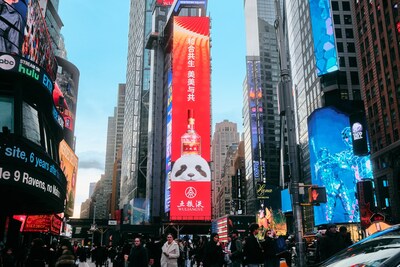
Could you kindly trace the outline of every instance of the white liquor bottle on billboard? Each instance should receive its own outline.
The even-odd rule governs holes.
[[[181,155],[186,155],[190,154],[201,155],[201,138],[199,134],[195,131],[195,122],[193,109],[189,109],[188,112],[188,124],[186,133],[183,134],[181,138]]]

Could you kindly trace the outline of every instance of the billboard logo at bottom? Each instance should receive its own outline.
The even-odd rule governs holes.
[[[0,56],[0,68],[4,70],[10,70],[14,68],[15,66],[15,60],[12,56],[8,55],[4,55]]]

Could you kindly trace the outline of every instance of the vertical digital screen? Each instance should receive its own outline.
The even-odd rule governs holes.
[[[308,120],[308,125],[312,184],[326,188],[327,202],[314,207],[314,215],[315,225],[319,225],[329,223],[356,223],[360,222],[360,212],[358,202],[356,196],[356,184],[360,181],[373,178],[371,162],[369,156],[358,156],[354,155],[353,150],[352,135],[349,120],[349,115],[338,110],[332,107],[325,107],[314,111],[310,116]]]
[[[253,166],[253,175],[254,179],[259,180],[263,177],[265,177],[265,169],[266,171],[265,161],[261,160],[264,158],[262,152],[263,152],[264,140],[263,117],[263,103],[261,81],[261,72],[260,70],[261,66],[259,60],[247,60],[247,79],[248,93],[250,116],[251,138],[252,150]]]
[[[174,17],[173,27],[172,64],[172,90],[171,103],[172,107],[171,116],[171,156],[172,168],[169,181],[170,185],[170,220],[211,220],[211,173],[209,165],[210,157],[210,82],[210,22],[208,17]],[[188,130],[188,110],[192,110],[194,115],[194,129],[201,138],[201,154],[181,154],[181,138]]]
[[[72,217],[74,209],[75,194],[76,188],[76,183],[78,167],[78,158],[73,151],[64,140],[60,142],[59,149],[60,167],[64,174],[67,180],[66,201],[65,210],[65,214],[70,217]]]
[[[334,29],[331,9],[330,4],[330,0],[310,0],[310,11],[312,30],[313,37],[314,43],[314,53],[316,58],[316,62],[317,74],[319,76],[335,71],[339,69],[337,53],[334,33]]]
[[[165,173],[165,192],[164,211],[169,213],[170,209],[170,182],[169,180],[172,167],[171,157],[172,141],[172,72],[170,69],[168,72],[168,94],[167,107],[166,130],[166,150]]]

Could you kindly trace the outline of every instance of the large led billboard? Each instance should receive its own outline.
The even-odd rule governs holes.
[[[171,134],[170,155],[172,166],[168,181],[170,185],[170,220],[211,220],[211,174],[209,165],[210,157],[210,30],[210,22],[208,17],[173,17],[172,46],[172,62],[171,93],[168,111],[167,126]]]
[[[0,53],[10,54],[21,57],[41,67],[49,74],[53,81],[55,80],[57,68],[57,65],[51,43],[50,35],[49,35],[46,23],[42,15],[42,12],[38,1],[33,0],[17,1],[5,0],[0,2]]]
[[[76,185],[77,174],[78,168],[78,158],[73,151],[64,140],[60,142],[59,148],[60,166],[67,180],[66,200],[65,211],[66,216],[73,216]]]
[[[316,62],[317,74],[319,76],[335,71],[339,69],[338,59],[335,40],[333,22],[331,9],[330,4],[330,0],[310,0],[310,11],[312,30],[313,37],[314,43],[314,53],[316,58]]]
[[[356,195],[356,183],[373,177],[370,158],[369,156],[354,156],[349,115],[333,107],[325,107],[314,111],[310,116],[308,120],[308,124],[310,155],[310,160],[312,184],[326,188],[327,202],[314,207],[314,217],[315,225],[319,225],[329,223],[358,223],[360,220],[359,207]]]
[[[263,115],[263,101],[261,81],[261,67],[260,60],[247,59],[247,79],[248,93],[250,116],[251,138],[252,151],[253,165],[253,176],[256,181],[262,181],[263,177],[266,177],[266,169],[265,162],[263,159],[264,134],[263,121],[264,120]]]

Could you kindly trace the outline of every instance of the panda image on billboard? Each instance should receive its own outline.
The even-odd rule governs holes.
[[[211,175],[210,168],[206,160],[199,155],[195,154],[187,154],[189,155],[184,155],[177,159],[173,166],[171,174],[171,181],[211,181]]]

